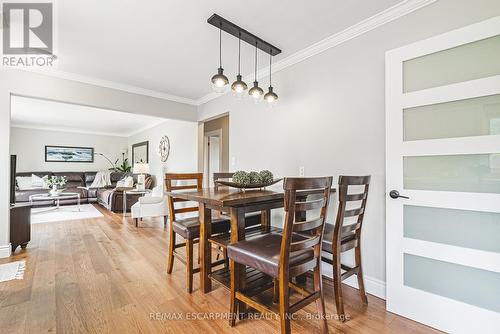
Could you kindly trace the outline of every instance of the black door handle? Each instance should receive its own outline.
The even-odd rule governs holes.
[[[400,198],[409,199],[409,197],[400,195],[398,191],[396,190],[392,190],[391,192],[390,190],[389,196],[394,199]]]

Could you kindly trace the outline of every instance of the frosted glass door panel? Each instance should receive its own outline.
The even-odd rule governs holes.
[[[492,37],[420,57],[403,62],[403,76],[404,80],[403,87],[404,92],[408,92],[476,79],[487,77],[500,74],[500,63],[498,60],[500,53],[500,35]]]
[[[500,213],[495,213],[439,208],[405,205],[403,222],[404,230],[404,237],[409,238],[463,247],[500,253]]]
[[[483,308],[498,312],[500,312],[500,274],[498,273],[445,262],[408,254],[404,254],[404,285],[421,290]]]
[[[404,136],[404,141],[448,138],[487,135],[500,135],[500,95],[493,95],[482,97],[462,100],[418,107],[405,109],[403,112]]]
[[[500,193],[500,154],[496,153],[494,154],[447,155],[437,156],[420,156],[404,157],[403,176],[404,189],[444,191],[471,192],[488,193]]]

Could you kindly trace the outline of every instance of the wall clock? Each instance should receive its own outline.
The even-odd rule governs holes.
[[[169,139],[167,136],[163,136],[160,141],[159,148],[159,152],[161,160],[161,162],[166,162],[169,156],[170,150],[170,144]]]

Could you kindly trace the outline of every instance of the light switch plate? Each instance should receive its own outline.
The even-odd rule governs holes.
[[[300,166],[299,169],[299,176],[305,176],[305,168],[304,166]]]

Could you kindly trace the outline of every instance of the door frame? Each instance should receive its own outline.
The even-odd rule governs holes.
[[[491,212],[499,212],[500,194],[437,191],[405,190],[403,186],[403,156],[441,155],[498,153],[500,146],[500,135],[496,135],[403,142],[403,109],[420,106],[497,94],[500,94],[500,75],[462,82],[405,93],[403,89],[403,62],[412,59],[473,42],[495,36],[500,34],[500,16],[386,52],[386,282],[387,310],[440,329],[452,332],[472,332],[477,330],[477,326],[492,326],[483,329],[493,331],[493,326],[500,327],[500,314],[475,306],[408,287],[403,285],[403,253],[418,255],[438,260],[496,272],[500,272],[500,254],[406,238],[403,237],[403,204]],[[410,200],[392,199],[388,196],[393,188],[410,197]],[[436,316],[445,312],[448,316]]]
[[[216,130],[210,131],[204,133],[203,148],[203,170],[205,182],[207,187],[211,187],[210,180],[210,173],[214,173],[210,170],[209,163],[210,156],[209,143],[209,137],[219,137],[220,142],[219,157],[219,167],[222,162],[223,154],[222,143],[222,139],[223,133],[221,128]]]

